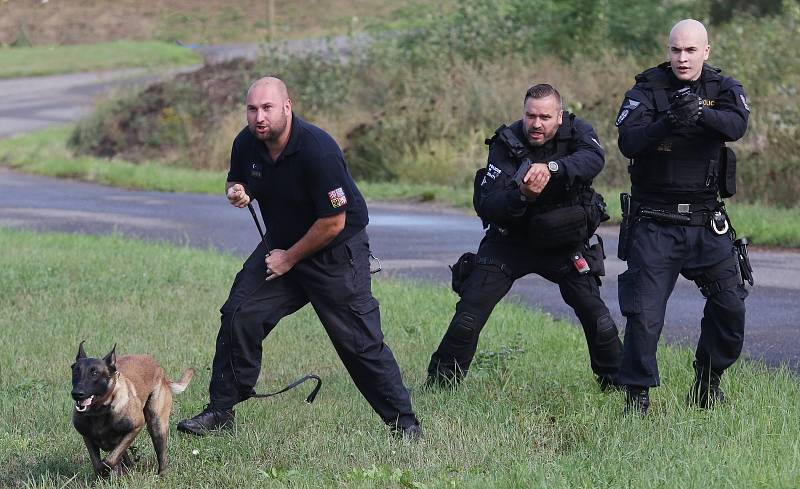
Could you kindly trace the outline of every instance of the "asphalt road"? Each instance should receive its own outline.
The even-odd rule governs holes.
[[[229,206],[221,192],[218,196],[135,191],[22,174],[0,168],[0,226],[38,230],[98,234],[116,233],[147,240],[163,240],[193,247],[223,250],[245,257],[255,246],[259,238],[249,212]],[[445,285],[449,279],[448,266],[463,252],[475,250],[482,234],[479,219],[459,212],[409,205],[371,203],[369,231],[373,251],[381,258],[385,275],[434,281]],[[787,364],[796,370],[800,367],[800,344],[796,319],[800,313],[799,293],[800,253],[788,251],[753,251],[751,256],[757,283],[747,300],[748,317],[745,346],[746,356],[763,360],[770,365]],[[704,300],[694,284],[680,278],[669,303],[664,338],[670,341],[693,345],[697,339]],[[556,286],[536,276],[530,276],[517,281],[507,299],[541,309],[554,315],[576,321],[572,311],[563,304]],[[613,227],[601,229],[609,256],[602,294],[619,325],[623,325],[616,296],[616,276],[624,270],[624,264],[613,256],[616,249],[616,233]]]

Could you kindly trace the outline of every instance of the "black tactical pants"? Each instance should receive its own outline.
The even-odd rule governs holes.
[[[690,280],[701,278],[713,281],[727,281],[738,274],[735,261],[731,260],[734,255],[733,243],[728,235],[717,235],[707,228],[700,226],[683,226],[642,220],[634,224],[631,231],[628,255],[628,270],[619,276],[618,289],[621,312],[627,319],[622,363],[618,380],[621,384],[646,387],[658,386],[660,381],[656,358],[657,344],[663,327],[667,300],[671,294],[679,274]],[[742,285],[732,285],[707,297],[701,324],[701,332],[696,351],[696,359],[699,366],[720,374],[737,360],[741,352],[744,339],[745,307],[744,300],[748,294]],[[705,277],[707,270],[727,260],[729,264],[717,272],[716,277]]]
[[[606,306],[600,296],[598,281],[594,275],[580,275],[571,263],[570,254],[573,250],[532,250],[526,241],[514,241],[503,237],[488,235],[482,242],[478,251],[478,257],[490,263],[478,265],[464,282],[455,314],[437,350],[433,353],[428,369],[429,377],[459,381],[467,372],[476,352],[479,336],[494,307],[507,293],[515,280],[533,272],[558,285],[563,299],[575,312],[583,328],[588,345],[591,367],[594,373],[607,381],[615,380],[622,348],[617,329]]]
[[[228,299],[221,309],[221,326],[218,334],[209,393],[212,409],[231,409],[234,404],[252,397],[261,367],[262,342],[282,318],[293,313],[310,301],[333,345],[358,389],[385,423],[393,426],[406,427],[417,423],[408,392],[402,381],[398,365],[389,347],[383,342],[378,301],[372,295],[369,268],[369,243],[365,230],[348,240],[299,262],[286,275],[266,282],[265,248],[260,244],[246,261],[235,279]]]

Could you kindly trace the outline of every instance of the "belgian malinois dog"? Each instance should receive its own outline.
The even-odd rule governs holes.
[[[166,453],[170,411],[172,404],[172,394],[183,393],[194,373],[194,369],[185,369],[178,383],[170,381],[161,366],[149,355],[132,355],[117,357],[115,352],[116,346],[102,359],[87,357],[81,341],[72,371],[72,397],[75,401],[73,425],[82,436],[89,453],[94,470],[101,477],[108,477],[112,470],[121,475],[133,466],[128,449],[146,422],[156,452],[159,476],[166,470]],[[100,449],[109,452],[104,460],[100,458]]]

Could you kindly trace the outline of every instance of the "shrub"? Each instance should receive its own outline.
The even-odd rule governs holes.
[[[469,182],[474,168],[485,163],[484,137],[490,136],[497,126],[520,118],[524,91],[534,83],[547,82],[559,87],[568,109],[593,125],[607,151],[607,163],[597,182],[610,187],[628,186],[627,161],[617,152],[614,116],[635,74],[663,61],[666,36],[673,22],[688,16],[702,19],[709,16],[709,2],[690,4],[651,0],[634,5],[618,0],[564,3],[541,0],[464,0],[448,11],[417,15],[408,30],[372,34],[372,43],[353,40],[351,52],[342,54],[332,44],[303,56],[272,47],[257,63],[236,62],[215,66],[159,84],[133,96],[116,98],[77,127],[71,141],[76,150],[109,157],[121,155],[134,161],[159,155],[168,163],[217,168],[227,157],[230,142],[241,123],[236,116],[249,81],[270,73],[286,80],[298,114],[336,132],[354,177],[370,180],[454,184]],[[800,65],[795,45],[800,17],[800,4],[795,0],[784,2],[781,16],[739,16],[724,24],[709,24],[713,63],[745,84],[753,111],[748,135],[734,145],[739,155],[740,193],[736,198],[792,206],[800,189],[797,132]]]

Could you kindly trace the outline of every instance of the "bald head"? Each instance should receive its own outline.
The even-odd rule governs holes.
[[[288,96],[287,88],[283,81],[274,77],[264,77],[254,82],[250,87],[246,96],[246,108],[248,125],[252,134],[258,139],[264,142],[269,147],[273,147],[279,150],[285,145],[289,135],[292,117],[292,103]]]
[[[675,37],[684,38],[688,36],[695,38],[704,45],[708,45],[708,35],[705,26],[699,21],[692,19],[684,19],[674,25],[670,32],[669,38],[671,43]]]
[[[282,100],[286,100],[289,98],[287,88],[284,82],[278,78],[274,77],[263,77],[252,83],[247,92],[247,99],[249,99],[251,94],[255,90],[268,90],[273,92]]]
[[[698,79],[701,75],[704,62],[709,57],[710,49],[708,42],[708,36],[705,26],[699,21],[692,19],[685,19],[675,24],[670,32],[668,46],[668,54],[672,71],[679,80],[686,81],[693,81]]]

